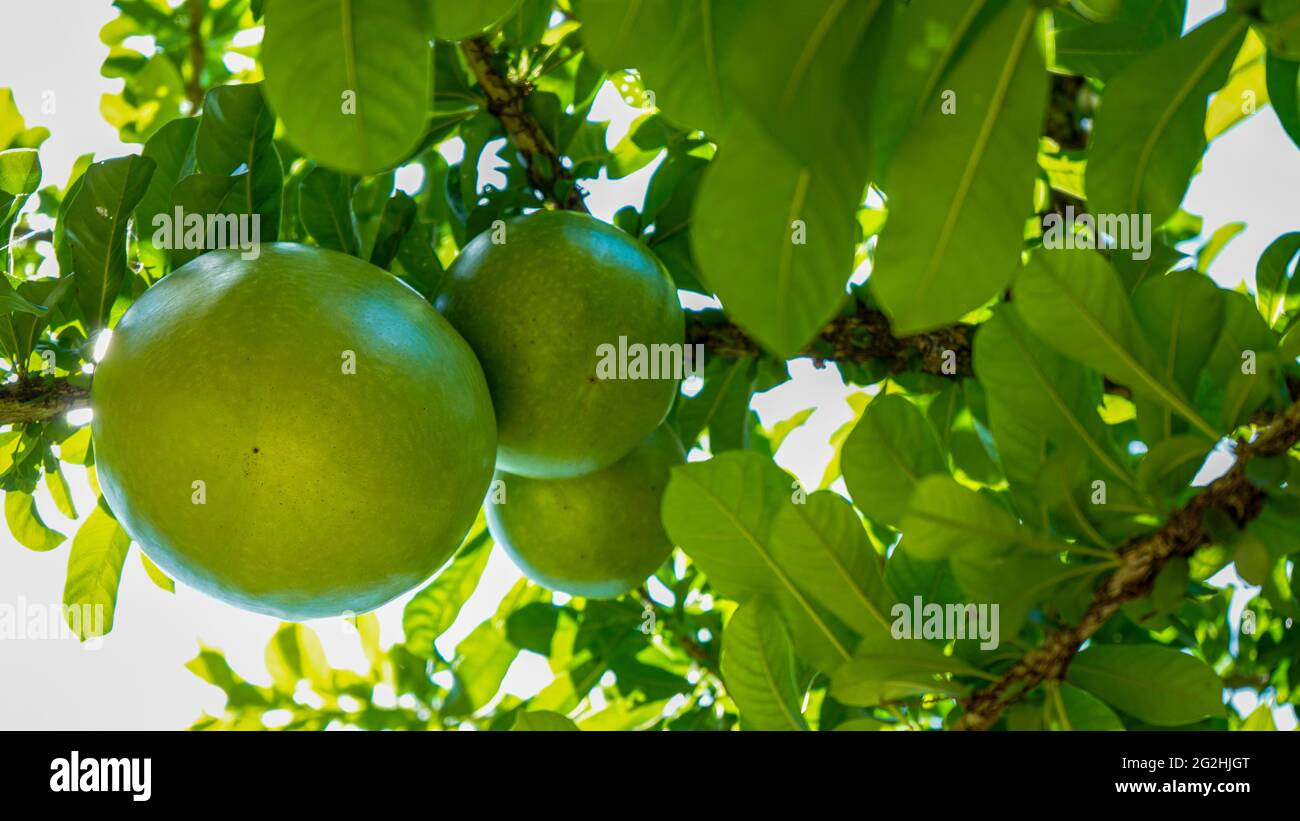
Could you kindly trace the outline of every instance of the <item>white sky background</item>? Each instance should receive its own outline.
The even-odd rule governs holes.
[[[0,729],[183,728],[204,712],[219,714],[225,697],[183,668],[203,644],[223,650],[237,673],[256,683],[269,684],[263,661],[264,646],[279,623],[274,619],[245,612],[180,587],[172,595],[156,587],[146,576],[134,547],[124,570],[115,627],[98,650],[85,650],[74,640],[0,641]],[[99,29],[117,14],[107,0],[0,0],[0,17],[9,36],[0,52],[0,86],[11,87],[28,124],[48,126],[53,135],[41,148],[45,184],[65,182],[75,157],[93,150],[100,159],[139,151],[139,146],[123,146],[99,113],[99,95],[120,91],[121,82],[98,76],[107,49],[98,40]],[[1230,221],[1245,221],[1248,228],[1226,247],[1209,272],[1225,287],[1252,280],[1258,255],[1279,234],[1300,228],[1300,211],[1293,200],[1300,189],[1300,154],[1282,131],[1271,109],[1267,107],[1213,143],[1183,205],[1204,218],[1204,236]],[[791,365],[793,381],[756,398],[753,405],[767,425],[808,407],[818,408],[809,421],[785,440],[776,460],[809,487],[816,487],[830,455],[829,435],[854,416],[844,397],[850,392],[833,368],[817,372],[805,359]],[[57,607],[61,601],[69,544],[43,555],[22,548],[0,526],[0,604]],[[472,627],[492,612],[519,574],[499,549],[457,624],[437,642],[445,656]],[[621,181],[597,180],[588,185],[590,210],[606,220],[623,204],[641,204],[653,166]],[[312,621],[332,664],[364,671],[366,663],[349,626],[341,619]],[[524,652],[507,678],[507,689],[520,695],[532,695],[550,680],[543,658]],[[596,105],[596,118],[612,120],[611,143],[621,137],[636,114],[606,87]],[[377,611],[384,645],[400,640],[403,597]],[[79,512],[89,512],[94,500],[80,467],[66,466]],[[78,525],[63,518],[43,492],[37,501],[45,522],[71,536]],[[1223,10],[1223,0],[1191,0],[1191,25]],[[1281,728],[1295,726],[1294,713],[1278,711]],[[46,91],[54,92],[54,112],[42,113]],[[1218,473],[1227,465],[1212,458],[1203,475]],[[1237,706],[1250,710],[1254,698],[1248,695]],[[1247,596],[1244,589],[1235,602],[1237,613]],[[401,176],[398,184],[407,188],[411,177]]]

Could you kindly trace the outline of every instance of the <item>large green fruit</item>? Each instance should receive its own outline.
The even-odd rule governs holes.
[[[661,524],[660,505],[672,466],[684,463],[683,449],[671,431],[661,427],[620,461],[596,473],[569,479],[536,479],[497,472],[505,490],[503,500],[496,491],[489,495],[487,518],[490,533],[530,579],[551,589],[575,595],[603,598],[617,596],[640,585],[671,553],[672,545]]]
[[[511,473],[539,478],[576,477],[613,464],[651,433],[666,416],[677,390],[676,374],[657,368],[657,378],[603,378],[607,373],[598,367],[604,351],[637,345],[671,345],[681,355],[685,322],[673,282],[655,256],[632,237],[589,216],[548,210],[504,224],[504,242],[494,243],[494,231],[483,232],[466,246],[446,276],[435,304],[467,340],[482,362],[496,408],[499,438],[498,468]]]
[[[208,252],[146,290],[119,322],[93,381],[93,435],[99,482],[116,517],[159,567],[202,592],[248,609],[294,620],[370,610],[421,583],[452,554],[471,525],[490,481],[495,451],[495,422],[485,379],[468,345],[426,302],[394,277],[356,258],[301,245],[264,245],[257,260],[244,260],[234,251]]]

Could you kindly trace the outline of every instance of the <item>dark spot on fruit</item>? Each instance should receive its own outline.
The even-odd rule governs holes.
[[[253,453],[260,453],[260,449],[257,447],[253,447],[252,450]]]

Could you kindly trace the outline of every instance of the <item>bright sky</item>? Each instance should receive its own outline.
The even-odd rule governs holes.
[[[264,646],[279,622],[242,611],[182,588],[169,595],[147,579],[134,548],[123,574],[115,629],[98,650],[86,650],[73,641],[0,641],[0,671],[4,671],[0,705],[0,729],[178,728],[187,726],[203,711],[220,712],[224,697],[182,667],[203,644],[223,650],[237,672],[258,684],[269,684],[263,660]],[[99,116],[99,96],[120,90],[120,83],[98,76],[106,48],[97,39],[100,28],[116,15],[108,0],[62,0],[54,26],[52,3],[4,1],[5,28],[23,35],[9,38],[0,53],[0,85],[10,86],[29,124],[46,125],[53,135],[40,149],[46,182],[64,182],[77,155],[92,151],[102,158],[139,150],[119,144],[115,130]],[[1294,196],[1300,189],[1300,152],[1287,140],[1270,108],[1265,108],[1212,145],[1183,205],[1204,218],[1206,236],[1228,222],[1245,221],[1249,226],[1220,255],[1210,273],[1226,287],[1252,277],[1256,259],[1273,237],[1300,227]],[[831,453],[830,434],[855,416],[845,399],[850,392],[833,368],[817,371],[804,359],[791,365],[792,381],[756,398],[753,405],[767,425],[811,406],[817,411],[784,442],[776,460],[809,487],[816,487]],[[60,604],[69,545],[38,555],[20,546],[0,527],[0,603],[50,608]],[[445,655],[488,614],[519,576],[509,559],[496,550],[480,585],[456,624],[438,643]],[[594,214],[608,220],[621,205],[641,203],[653,166],[620,181],[599,180],[590,184],[588,202]],[[341,618],[313,622],[332,664],[364,670],[366,663],[350,627]],[[549,669],[542,657],[523,652],[507,679],[507,690],[526,697],[549,682]],[[599,97],[595,117],[612,121],[610,140],[618,140],[636,114],[608,86]],[[399,640],[405,596],[377,611],[385,645]],[[80,467],[67,466],[78,510],[87,513],[95,502]],[[69,535],[76,530],[43,493],[37,504],[47,523]],[[1190,23],[1221,11],[1223,0],[1191,0]],[[1279,711],[1279,727],[1295,726],[1294,713]],[[1254,698],[1246,693],[1237,706],[1249,711]],[[398,183],[405,188],[419,179],[403,174]],[[1247,594],[1237,595],[1238,611]]]

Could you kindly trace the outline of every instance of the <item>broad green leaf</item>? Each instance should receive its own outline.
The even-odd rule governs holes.
[[[1057,12],[1055,18],[1055,61],[1057,65],[1073,72],[1107,81],[1126,66],[1161,44],[1180,35],[1186,13],[1187,0],[1147,0],[1141,3],[1123,2],[1117,19],[1100,24],[1068,12]]]
[[[420,658],[432,659],[436,657],[434,641],[454,623],[464,603],[474,591],[486,565],[491,546],[491,540],[485,529],[468,541],[451,563],[409,601],[403,611],[402,623],[407,649]]]
[[[1179,270],[1147,281],[1133,293],[1132,304],[1145,336],[1150,342],[1164,367],[1160,376],[1163,382],[1177,387],[1183,396],[1194,396],[1199,377],[1219,338],[1224,318],[1224,303],[1220,290],[1208,276],[1193,270]],[[1172,408],[1166,403],[1154,408],[1138,401],[1139,425],[1149,443],[1175,434]]]
[[[772,543],[772,523],[783,505],[793,504],[797,484],[770,460],[755,452],[730,451],[708,460],[674,468],[663,501],[663,523],[671,539],[702,569],[719,592],[742,603],[757,594],[771,594],[784,614],[795,645],[810,662],[824,667],[823,651],[845,659],[850,653],[842,637],[805,591],[801,590],[789,572],[776,561]],[[814,639],[818,641],[817,659],[809,658]]]
[[[304,178],[300,186],[299,209],[302,225],[313,239],[322,247],[356,256],[360,255],[361,245],[356,220],[351,207],[353,186],[353,179],[324,167],[316,167]]]
[[[1213,141],[1228,130],[1254,114],[1268,99],[1266,80],[1266,50],[1263,42],[1255,32],[1251,31],[1247,35],[1246,39],[1235,60],[1226,83],[1215,95],[1208,106],[1205,124],[1205,134],[1207,142]],[[1199,266],[1201,270],[1209,270],[1203,266]]]
[[[1022,319],[1039,340],[1063,354],[1130,388],[1136,395],[1169,407],[1214,441],[1219,435],[1194,409],[1178,386],[1166,377],[1164,368],[1144,335],[1118,277],[1102,256],[1094,251],[1081,249],[1067,250],[1037,250],[1016,281],[1014,303]]]
[[[0,151],[0,272],[8,272],[10,268],[10,254],[9,249],[13,228],[29,196],[39,188],[42,172],[37,150],[24,148]]]
[[[520,5],[520,0],[432,0],[432,13],[433,33],[440,40],[456,41],[470,38],[503,22]]]
[[[51,460],[46,464],[45,477],[45,483],[48,491],[58,510],[68,519],[77,520],[78,515],[67,480],[58,464],[57,460]]]
[[[7,279],[0,279],[0,309],[9,312],[0,317],[0,345],[11,360],[24,366],[29,362],[38,340],[51,321],[52,311],[74,287],[75,275],[56,278],[39,278],[20,282],[16,288],[10,285]]]
[[[733,119],[729,138],[705,176],[695,204],[692,246],[705,280],[723,302],[729,316],[772,353],[785,360],[796,356],[836,314],[846,298],[845,285],[852,271],[855,228],[854,209],[862,193],[841,173],[823,163],[801,165],[772,143],[751,119],[739,113]]]
[[[168,254],[171,268],[176,269],[210,250],[214,250],[207,241],[207,227],[210,221],[215,227],[217,218],[238,213],[236,209],[240,188],[244,174],[230,176],[204,173],[195,173],[183,178],[172,191],[171,212],[186,215],[185,219],[201,229],[203,235],[182,235],[183,242],[172,242]],[[202,225],[196,222],[201,219]]]
[[[1066,683],[1060,683],[1059,688],[1061,701],[1059,706],[1065,715],[1063,719],[1058,718],[1059,728],[1075,731],[1121,731],[1125,729],[1121,721],[1104,702],[1085,691]]]
[[[165,249],[157,248],[152,241],[155,233],[175,220],[175,215],[171,210],[173,190],[182,179],[196,171],[196,161],[194,152],[195,136],[199,129],[199,117],[188,117],[174,120],[164,125],[145,144],[142,154],[155,162],[156,168],[147,188],[136,207],[134,216],[142,261],[151,271],[151,276],[155,278],[165,273],[168,256]]]
[[[370,175],[394,167],[418,147],[432,95],[431,29],[427,5],[419,0],[359,0],[338,4],[301,0],[275,0],[267,9],[261,60],[266,77],[265,88],[271,107],[283,122],[288,141],[307,156],[331,168],[354,175]]]
[[[852,506],[836,493],[821,491],[809,495],[803,504],[781,506],[772,525],[772,551],[777,563],[788,572],[796,584],[848,626],[863,635],[888,632],[890,620],[887,614],[894,598],[884,582],[881,562]]]
[[[853,706],[870,707],[886,701],[938,693],[949,696],[964,696],[969,689],[963,684],[945,677],[949,673],[980,674],[961,660],[944,654],[940,649],[923,640],[883,638],[865,642],[856,650],[853,658],[833,672],[830,693],[837,701]],[[900,607],[899,618],[905,612]]]
[[[1223,715],[1222,697],[1223,684],[1212,668],[1200,659],[1169,647],[1154,645],[1125,646],[1111,645],[1095,645],[1081,652],[1071,663],[1067,673],[1068,681],[1115,707],[1150,724],[1168,726],[1192,723],[1206,717]]]
[[[952,67],[968,37],[1006,5],[1007,0],[970,0],[964,3],[911,3],[896,14],[882,61],[889,70],[880,72],[867,106],[871,146],[873,179],[878,185],[887,186],[888,169],[899,143],[937,96],[940,82]]]
[[[161,589],[171,593],[175,593],[175,582],[151,560],[148,557],[142,550],[140,556],[141,562],[144,569],[151,581]]]
[[[1300,285],[1297,281],[1296,261],[1300,258],[1300,232],[1289,232],[1278,237],[1268,246],[1259,259],[1256,270],[1256,302],[1261,313],[1270,325],[1278,326],[1286,315],[1300,307]]]
[[[917,559],[935,559],[958,555],[988,556],[1002,552],[1018,544],[1049,552],[1063,550],[1067,546],[1042,539],[1018,522],[1012,515],[984,496],[961,485],[947,475],[931,475],[919,481],[901,524],[905,544]]]
[[[258,216],[260,220],[259,237],[261,242],[273,242],[278,238],[283,184],[283,171],[278,153],[273,142],[275,119],[267,107],[262,94],[262,83],[217,87],[208,92],[195,143],[195,150],[199,167],[203,173],[229,176],[238,174],[239,182],[228,202],[228,212]]]
[[[694,444],[705,430],[709,430],[711,451],[715,454],[725,450],[742,448],[749,418],[755,360],[751,357],[726,358],[716,357],[708,361],[704,375],[704,387],[694,396],[681,401],[676,416],[677,429],[682,442],[688,447]]]
[[[997,555],[974,555],[966,553],[955,553],[950,560],[954,577],[966,595],[966,602],[997,606],[997,611],[988,610],[992,637],[966,635],[972,644],[987,651],[995,650],[1004,641],[1018,635],[1034,606],[1048,599],[1061,582],[1088,571],[1083,567],[1069,567],[1061,563],[1055,556],[1016,550]],[[984,641],[994,642],[993,646],[985,648]]]
[[[947,467],[933,429],[919,409],[907,399],[897,395],[880,396],[870,402],[844,444],[841,457],[843,475],[854,504],[873,520],[893,526],[900,524],[916,484],[928,474],[947,474]]]
[[[798,669],[789,638],[776,610],[764,597],[758,596],[740,606],[725,626],[721,663],[724,682],[728,693],[740,709],[742,727],[757,730],[807,730],[801,711],[804,689],[799,683]]]
[[[415,224],[418,207],[415,201],[405,192],[397,191],[386,201],[379,219],[370,255],[371,264],[388,270],[394,259],[398,257],[404,240]]]
[[[723,138],[732,105],[732,89],[722,75],[723,62],[728,54],[741,13],[748,11],[740,0],[644,0],[630,3],[625,0],[584,0],[575,7],[582,24],[583,44],[589,57],[609,71],[637,68],[648,96],[635,104],[654,104],[676,123],[701,129],[715,138]]]
[[[116,599],[124,561],[131,543],[130,537],[114,518],[101,497],[95,508],[82,524],[73,539],[69,557],[63,599],[67,623],[81,640],[105,635],[112,630]]]
[[[10,490],[5,493],[5,516],[10,532],[18,543],[34,551],[41,552],[51,550],[64,542],[67,536],[47,526],[36,509],[34,497],[30,494],[15,490]]]
[[[1091,139],[1086,180],[1090,210],[1098,214],[1150,214],[1152,223],[1158,226],[1176,212],[1206,146],[1204,129],[1208,95],[1223,86],[1248,28],[1248,18],[1228,12],[1206,22],[1185,37],[1168,42],[1128,66],[1107,84]]]
[[[992,403],[1013,412],[1018,424],[1044,436],[1059,446],[1077,442],[1083,445],[1091,457],[1114,477],[1131,485],[1133,477],[1121,461],[1098,412],[1100,381],[1095,374],[1052,351],[1031,335],[1013,309],[1008,306],[999,308],[993,317],[982,325],[974,343],[974,368]],[[1003,454],[1007,458],[1014,458],[1014,454]]]
[[[804,161],[812,161],[848,141],[863,137],[856,133],[836,133],[857,106],[856,95],[865,91],[871,76],[855,76],[857,52],[864,31],[882,5],[882,0],[803,0],[795,4],[784,0],[753,0],[739,4],[744,10],[721,66],[725,80],[752,117],[780,149]],[[728,133],[726,143],[734,147],[741,135]],[[851,164],[865,169],[864,157],[853,156]],[[845,168],[840,173],[853,174]]]
[[[1258,5],[1256,12],[1262,17],[1264,23],[1261,28],[1270,51],[1288,59],[1295,60],[1300,59],[1300,4],[1293,0],[1265,0]]]
[[[276,688],[285,693],[293,693],[300,681],[307,680],[319,691],[329,690],[331,683],[330,670],[321,641],[315,632],[304,624],[281,624],[265,648],[266,667]]]
[[[870,285],[891,318],[895,334],[909,334],[953,322],[1004,290],[1015,270],[1023,241],[1024,223],[1031,210],[1038,144],[1047,98],[1047,77],[1035,33],[1040,16],[1037,6],[1016,0],[984,28],[952,70],[947,88],[934,97],[900,146],[891,166],[888,195],[890,216],[880,238]]]
[[[1210,412],[1224,430],[1230,430],[1243,423],[1252,412],[1268,399],[1272,391],[1270,373],[1276,365],[1277,337],[1250,298],[1240,292],[1220,290],[1219,295],[1224,304],[1224,321],[1205,369],[1205,378],[1200,386],[1213,385],[1216,393],[1207,400],[1202,392],[1197,395],[1198,405],[1209,408],[1217,408],[1218,413]]]
[[[1171,495],[1188,486],[1214,445],[1197,435],[1185,435],[1167,438],[1153,445],[1143,459],[1138,470],[1139,487],[1145,491]]]
[[[548,732],[563,731],[579,731],[578,726],[570,719],[556,712],[543,710],[521,710],[516,714],[514,722],[510,729],[514,731],[544,731]]]
[[[1285,60],[1270,51],[1265,60],[1266,84],[1269,99],[1285,131],[1295,145],[1300,148],[1300,61]]]
[[[76,274],[75,290],[89,331],[97,330],[107,322],[112,305],[127,275],[127,228],[132,212],[146,190],[156,164],[151,158],[139,156],[129,156],[93,163],[81,177],[63,222]]]

